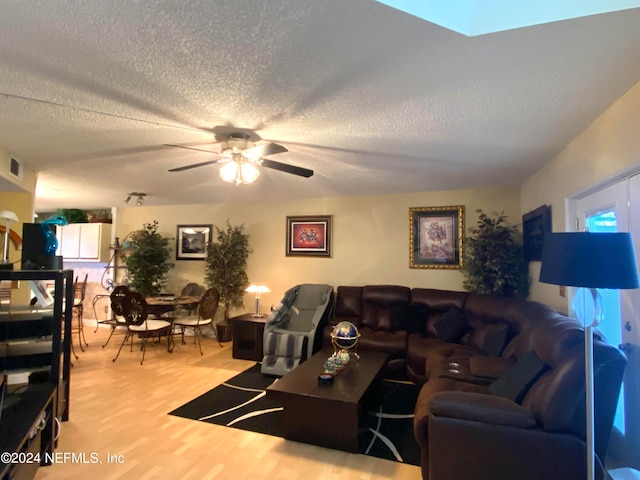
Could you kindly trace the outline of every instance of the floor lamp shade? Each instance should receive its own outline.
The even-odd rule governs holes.
[[[628,289],[639,288],[637,267],[631,234],[626,232],[611,233],[573,232],[571,233],[549,233],[545,235],[540,278],[540,282],[566,286],[595,288]]]
[[[557,285],[579,287],[575,297],[583,301],[583,310],[574,312],[584,324],[585,348],[586,464],[587,480],[593,480],[595,476],[595,448],[593,354],[593,327],[597,326],[602,316],[602,300],[597,288],[614,289],[630,289],[639,288],[639,284],[636,259],[631,234],[622,232],[609,233],[573,232],[571,233],[549,233],[545,235],[540,276],[541,282]],[[586,307],[587,299],[593,302],[593,319],[586,318]]]

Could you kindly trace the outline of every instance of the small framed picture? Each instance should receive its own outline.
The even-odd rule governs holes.
[[[551,212],[551,206],[544,205],[523,215],[523,248],[526,260],[530,262],[533,261],[541,261],[545,234],[551,232],[552,227]]]
[[[286,256],[310,256],[331,257],[332,216],[287,216]]]
[[[213,225],[178,225],[176,237],[176,260],[204,260],[206,256],[207,245],[211,242]]]
[[[41,307],[46,308],[50,307],[54,303],[54,299],[47,287],[44,281],[38,280],[29,280],[28,283],[29,287],[41,306]]]
[[[424,207],[410,208],[410,268],[455,269],[461,268],[463,252],[462,244],[463,234],[463,206],[448,206],[444,207]]]

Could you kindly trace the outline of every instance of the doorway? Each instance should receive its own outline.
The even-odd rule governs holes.
[[[610,343],[621,348],[627,356],[628,360],[610,444],[609,453],[616,465],[640,468],[640,413],[637,408],[640,403],[640,316],[640,290],[614,290],[600,289],[603,301],[604,319],[598,328],[605,336]],[[576,228],[579,232],[585,228],[592,232],[632,232],[636,255],[640,260],[640,174],[627,178],[591,194],[575,200]]]

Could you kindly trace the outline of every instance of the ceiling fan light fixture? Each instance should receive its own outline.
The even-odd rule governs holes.
[[[222,149],[222,153],[233,154],[241,153],[242,151],[254,146],[254,144],[249,141],[249,136],[245,134],[241,133],[235,133],[230,135],[229,135],[228,139],[221,144]]]
[[[251,162],[239,161],[235,159],[225,164],[220,168],[219,174],[223,181],[229,183],[233,183],[237,185],[244,184],[249,184],[256,181],[260,174],[259,170]]]
[[[137,206],[141,206],[144,204],[146,193],[138,192],[130,192],[124,202],[125,204],[129,204],[129,203],[132,198],[133,197],[137,197],[136,204]]]

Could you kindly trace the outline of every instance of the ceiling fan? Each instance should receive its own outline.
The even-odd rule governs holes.
[[[281,145],[272,142],[261,144],[257,144],[251,141],[249,135],[245,133],[235,132],[224,136],[221,142],[221,151],[217,152],[191,147],[169,144],[164,146],[182,148],[210,153],[223,157],[221,158],[170,169],[169,172],[177,172],[217,163],[221,164],[220,173],[221,178],[226,182],[238,184],[254,182],[260,174],[258,167],[264,167],[308,178],[315,174],[312,170],[267,159],[262,157],[275,154],[287,152],[286,148]]]

